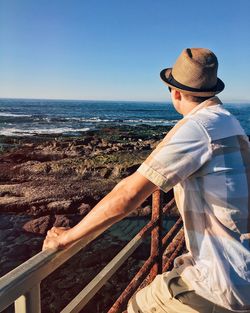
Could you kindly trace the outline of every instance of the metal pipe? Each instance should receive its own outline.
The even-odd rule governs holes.
[[[156,262],[156,258],[152,259],[154,258],[149,257],[142,267],[137,273],[129,284],[123,292],[110,309],[107,313],[116,313],[121,312],[124,306],[124,304],[128,302],[131,297],[135,292],[149,273],[154,263]]]
[[[170,213],[171,210],[177,207],[176,206],[175,200],[173,197],[162,209],[163,214],[167,214]]]
[[[163,272],[170,270],[170,268],[173,264],[174,260],[183,250],[185,243],[185,239],[183,235],[180,239],[176,240],[176,242],[173,242],[173,245],[176,247],[173,253],[172,253],[170,258],[168,258],[168,261],[164,264],[163,268]]]
[[[176,235],[178,233],[181,228],[183,223],[181,217],[180,217],[173,226],[167,233],[162,240],[162,247],[163,251],[164,251]]]
[[[152,230],[151,235],[151,258],[156,257],[157,262],[153,266],[150,272],[150,276],[154,277],[162,272],[162,218],[161,197],[161,193],[159,189],[153,193],[152,204],[152,220],[157,219],[157,223],[156,227]]]

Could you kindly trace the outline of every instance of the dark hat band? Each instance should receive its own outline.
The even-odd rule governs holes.
[[[216,85],[212,88],[208,89],[200,88],[200,89],[187,86],[182,84],[175,80],[171,72],[167,78],[168,83],[169,83],[174,86],[180,89],[181,89],[192,92],[210,92],[217,91],[217,85]]]

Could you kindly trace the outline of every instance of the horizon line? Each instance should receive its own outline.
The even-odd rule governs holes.
[[[1,97],[0,95],[0,100],[39,100],[66,101],[89,101],[112,102],[118,102],[116,101],[125,102],[146,102],[153,103],[151,102],[161,103],[168,102],[172,103],[172,101],[171,99],[159,100],[134,100],[114,99],[101,99],[103,100],[97,99],[77,99],[70,98],[72,99],[64,98],[34,98],[14,97]],[[226,99],[222,101],[229,103],[227,104],[230,104],[234,102],[240,103],[244,103],[249,102],[250,104],[250,99],[232,99],[230,100]]]

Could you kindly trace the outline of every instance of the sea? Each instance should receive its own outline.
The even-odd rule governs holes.
[[[78,136],[82,133],[87,131],[96,129],[102,126],[125,125],[137,125],[142,124],[151,125],[174,126],[177,121],[183,117],[175,111],[171,103],[167,102],[163,103],[155,102],[100,101],[76,100],[55,100],[11,99],[0,99],[0,136],[9,136],[13,137],[24,136],[47,135],[63,135]],[[241,124],[247,134],[250,135],[250,103],[225,103],[224,107],[234,114]]]

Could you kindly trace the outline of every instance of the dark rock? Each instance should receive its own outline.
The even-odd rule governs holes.
[[[91,137],[87,137],[82,140],[82,144],[84,145],[88,145],[93,139],[94,141],[94,137],[90,136]]]
[[[111,244],[107,246],[106,245],[105,250],[99,250],[99,253],[92,253],[87,256],[82,260],[81,265],[83,267],[92,267],[103,262],[107,262],[118,253],[121,249],[121,247],[117,245],[113,245]]]
[[[21,244],[23,245],[16,245],[12,246],[10,251],[8,253],[8,257],[10,258],[14,257],[17,260],[25,260],[29,258],[30,256],[30,249],[29,245],[25,244]]]
[[[12,223],[8,220],[5,218],[4,220],[1,216],[0,219],[0,229],[10,229],[12,227]]]
[[[139,167],[141,164],[142,163],[138,164],[135,164],[129,167],[127,167],[126,172],[129,176],[130,175],[136,171]]]
[[[16,259],[14,254],[13,258],[12,258],[7,261],[0,264],[1,265],[0,268],[0,276],[1,276],[7,273],[15,268],[15,267],[19,266],[22,262],[22,261]],[[13,313],[13,311],[11,312]]]
[[[112,171],[110,168],[102,168],[99,173],[100,177],[105,178],[107,178],[111,175]]]
[[[73,225],[72,219],[71,221],[67,216],[63,215],[57,215],[56,214],[55,219],[53,226],[58,227],[72,227]]]
[[[52,227],[52,217],[49,215],[41,217],[34,219],[24,224],[23,229],[28,232],[34,233],[42,235],[46,235],[47,231]]]
[[[13,230],[9,229],[7,230],[1,230],[0,235],[0,241],[3,241],[10,236],[11,236],[12,233],[13,235]]]

